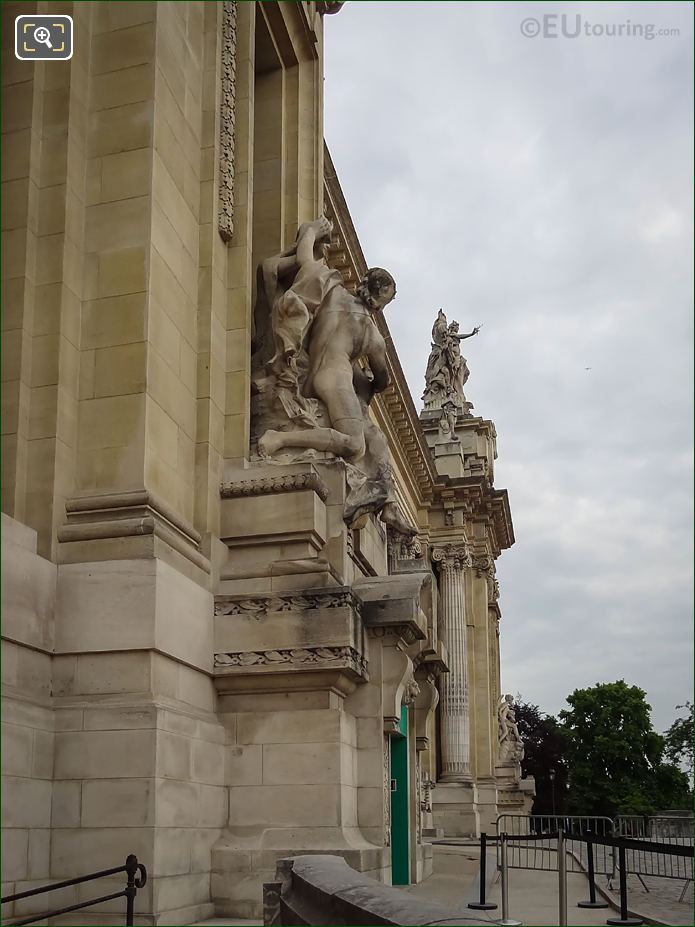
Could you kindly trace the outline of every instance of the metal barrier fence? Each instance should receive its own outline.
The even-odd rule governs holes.
[[[661,853],[652,847],[661,843],[665,843],[693,848],[693,818],[680,816],[636,816],[620,815],[615,820],[615,835],[644,842],[644,848],[626,850],[626,864],[629,872],[639,876],[652,876],[692,881],[693,875],[692,853],[690,858],[672,856]]]
[[[687,841],[693,844],[694,822],[691,816],[671,816],[665,815],[651,816],[629,815],[620,815],[615,818],[616,834],[627,837]]]
[[[677,856],[658,850],[659,843],[693,848],[692,819],[672,816],[619,816],[614,821],[608,817],[528,815],[499,815],[496,822],[497,834],[506,833],[511,836],[527,834],[548,835],[561,829],[565,836],[565,845],[569,855],[567,862],[569,872],[586,871],[589,861],[585,836],[604,837],[624,837],[636,841],[625,852],[627,870],[638,877],[651,876],[687,881],[693,880],[693,856]],[[510,843],[508,854],[508,867],[557,871],[558,865],[555,841],[549,837],[544,840]],[[618,855],[615,846],[595,844],[593,866],[596,874],[607,876],[609,883],[617,876],[619,869]],[[500,864],[500,850],[498,842],[498,869]]]
[[[584,822],[588,819],[574,820],[574,830],[567,839],[561,825],[555,833],[546,831],[509,834],[501,828],[522,816],[503,815],[498,818],[498,856],[501,876],[502,919],[496,923],[504,925],[520,925],[520,921],[510,918],[508,868],[532,868],[558,871],[558,925],[567,925],[567,871],[577,871],[574,864],[578,862],[576,850],[569,851],[569,843],[584,845],[587,856],[590,896],[589,901],[578,902],[578,907],[587,908],[607,907],[605,903],[597,900],[594,883],[594,859],[601,858],[601,849],[607,856],[617,852],[620,887],[620,916],[607,919],[606,924],[625,926],[642,924],[641,919],[628,916],[627,883],[629,853],[645,853],[680,860],[690,867],[688,879],[692,880],[692,847],[681,842],[674,843],[595,833]],[[530,856],[535,846],[541,854],[540,863],[537,855]],[[485,852],[485,841],[481,839],[481,852]],[[595,827],[601,819],[592,819]],[[549,854],[554,853],[554,862]],[[485,896],[481,891],[481,902]]]
[[[530,815],[499,815],[496,821],[497,835],[504,833],[513,838],[526,835],[534,837],[527,842],[514,840],[508,845],[507,860],[508,868],[537,869],[557,872],[559,863],[555,836],[559,830],[563,831],[567,857],[566,864],[569,872],[583,872],[588,864],[586,841],[581,839],[589,834],[602,837],[613,836],[613,822],[609,817],[586,816]],[[593,864],[596,873],[612,876],[616,870],[614,849],[609,846],[595,846]],[[501,847],[498,841],[498,868],[501,868]]]

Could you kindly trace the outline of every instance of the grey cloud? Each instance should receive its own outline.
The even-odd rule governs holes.
[[[500,438],[496,483],[509,489],[518,544],[499,559],[503,612],[503,685],[554,712],[573,688],[624,676],[647,690],[657,727],[665,728],[692,689],[691,573],[692,435],[691,371],[692,237],[688,203],[692,202],[692,9],[679,3],[352,3],[326,22],[326,136],[368,261],[390,268],[398,283],[398,298],[388,311],[389,324],[418,407],[432,321],[440,305],[466,329],[484,321],[480,336],[463,343],[472,373],[467,390],[477,413],[495,420]],[[557,40],[525,39],[518,28],[523,17],[575,11],[593,22],[640,22],[680,28],[679,37]]]

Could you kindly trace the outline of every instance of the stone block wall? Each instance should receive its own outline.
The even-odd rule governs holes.
[[[3,894],[33,888],[50,877],[50,861],[55,732],[51,700],[51,658],[57,569],[36,553],[36,532],[2,514],[2,587],[3,621],[2,676],[5,693],[2,718],[2,872]],[[17,915],[27,908],[27,902],[16,905]]]

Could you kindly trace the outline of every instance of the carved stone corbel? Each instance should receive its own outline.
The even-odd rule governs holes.
[[[353,584],[353,591],[362,603],[362,613],[365,625],[373,637],[396,635],[402,638],[406,644],[411,644],[418,640],[425,640],[427,636],[427,619],[425,610],[429,608],[431,576],[429,572],[416,572],[377,577],[367,577]]]
[[[402,642],[398,640],[391,645],[386,644],[382,648],[382,688],[384,733],[393,734],[400,732],[401,711],[404,695],[408,686],[413,678],[413,663],[407,654]]]
[[[430,720],[433,716],[439,701],[439,693],[436,685],[435,676],[425,665],[421,665],[416,668],[415,677],[419,686],[419,692],[414,701],[415,733],[416,737],[416,750],[420,752],[429,748],[429,737],[428,733]]]

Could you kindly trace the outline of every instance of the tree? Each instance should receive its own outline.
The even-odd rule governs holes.
[[[527,703],[518,695],[515,704],[516,720],[524,747],[524,758],[522,762],[522,775],[533,776],[536,784],[536,796],[531,814],[540,815],[562,814],[566,812],[567,787],[569,770],[567,762],[567,742],[564,732],[554,717],[542,713],[537,705]]]
[[[666,808],[689,807],[688,778],[674,766],[663,762],[665,739],[653,729],[645,692],[637,686],[628,686],[623,679],[613,683],[598,684],[591,688],[575,690],[567,699],[570,709],[558,713],[568,740],[568,756],[570,772],[569,810],[574,813],[614,817],[618,814],[653,814]]]
[[[671,763],[684,769],[688,776],[692,789],[694,768],[693,743],[693,723],[694,707],[692,702],[688,701],[683,705],[676,706],[676,710],[684,709],[689,713],[687,718],[677,718],[667,731],[665,735],[665,755]]]

